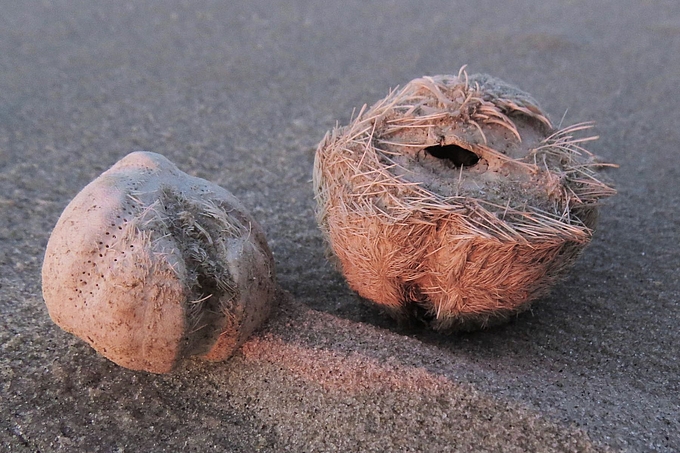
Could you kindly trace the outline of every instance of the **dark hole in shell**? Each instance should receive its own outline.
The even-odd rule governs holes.
[[[479,160],[479,156],[472,152],[460,146],[453,144],[447,145],[436,145],[425,148],[424,151],[434,157],[440,159],[449,160],[455,167],[470,167],[476,165]]]

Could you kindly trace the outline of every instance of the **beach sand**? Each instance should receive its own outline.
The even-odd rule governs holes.
[[[680,216],[680,114],[680,4],[674,0],[598,2],[575,1],[450,2],[446,1],[340,2],[209,1],[123,2],[48,0],[40,2],[4,2],[0,16],[0,407],[0,444],[4,451],[207,451],[262,452],[389,451],[680,451]],[[533,93],[556,124],[596,121],[599,138],[589,149],[621,168],[607,171],[620,193],[604,203],[596,237],[564,281],[530,310],[503,326],[476,333],[443,335],[416,329],[403,330],[378,310],[360,301],[325,257],[323,240],[314,220],[311,172],[315,146],[335,123],[347,124],[354,110],[383,98],[391,88],[423,75],[455,73],[466,63],[470,73],[488,72]],[[47,239],[62,210],[80,189],[123,156],[136,149],[162,153],[188,173],[216,182],[234,193],[263,226],[274,254],[281,290],[275,315],[227,363],[189,360],[168,376],[130,371],[113,364],[51,322],[42,298],[40,272]]]

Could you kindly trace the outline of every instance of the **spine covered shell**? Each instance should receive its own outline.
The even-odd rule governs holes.
[[[468,76],[462,71],[456,76],[423,77],[412,81],[367,109],[366,105],[349,125],[329,131],[319,145],[315,156],[314,187],[317,203],[317,220],[350,286],[362,296],[384,307],[391,315],[402,319],[416,314],[437,330],[470,329],[488,325],[527,308],[531,301],[544,294],[590,241],[596,221],[599,200],[616,192],[598,177],[597,169],[602,165],[582,146],[597,137],[577,138],[578,134],[592,125],[584,123],[556,130],[532,96],[498,79],[482,74]]]

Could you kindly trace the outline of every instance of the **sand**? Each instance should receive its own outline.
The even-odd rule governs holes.
[[[120,2],[48,0],[41,2],[4,2],[0,19],[0,391],[0,444],[5,451],[573,451],[676,451],[680,449],[680,281],[680,228],[677,211],[680,198],[680,116],[676,113],[680,80],[680,4],[673,0],[600,2],[575,1],[449,2],[243,2],[245,6],[217,1]],[[324,256],[324,245],[313,215],[311,172],[315,145],[336,122],[348,123],[353,109],[385,96],[390,88],[419,76],[455,72],[466,63],[470,72],[487,72],[534,94],[557,124],[596,120],[601,137],[590,149],[622,167],[609,172],[620,193],[604,204],[596,237],[567,278],[531,309],[504,326],[482,332],[445,336],[417,329],[404,330],[353,294]],[[123,156],[136,149],[162,153],[187,173],[214,181],[232,191],[263,225],[275,257],[281,290],[277,312],[229,361],[215,365],[191,359],[169,376],[135,372],[118,367],[51,323],[42,299],[40,272],[46,241],[62,210],[81,188]]]

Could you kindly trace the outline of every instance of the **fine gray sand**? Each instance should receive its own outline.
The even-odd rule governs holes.
[[[680,4],[675,0],[456,2],[444,1],[346,2],[98,1],[46,0],[39,2],[3,2],[0,15],[0,417],[0,444],[3,451],[99,451],[106,452],[207,451],[262,452],[363,451],[680,451],[680,247],[680,87]],[[390,88],[425,74],[455,73],[465,63],[470,71],[491,73],[533,94],[558,124],[595,120],[600,139],[589,148],[621,168],[608,171],[620,194],[605,202],[596,236],[568,277],[529,311],[503,326],[481,332],[446,336],[419,330],[405,330],[354,295],[324,256],[324,244],[314,220],[311,172],[315,146],[336,121],[348,123],[353,109],[384,97]],[[274,254],[281,290],[275,315],[228,362],[213,364],[191,359],[169,376],[130,371],[113,364],[51,322],[42,298],[40,272],[47,239],[62,210],[81,188],[126,154],[137,149],[162,153],[187,173],[216,182],[234,193],[263,226]]]

